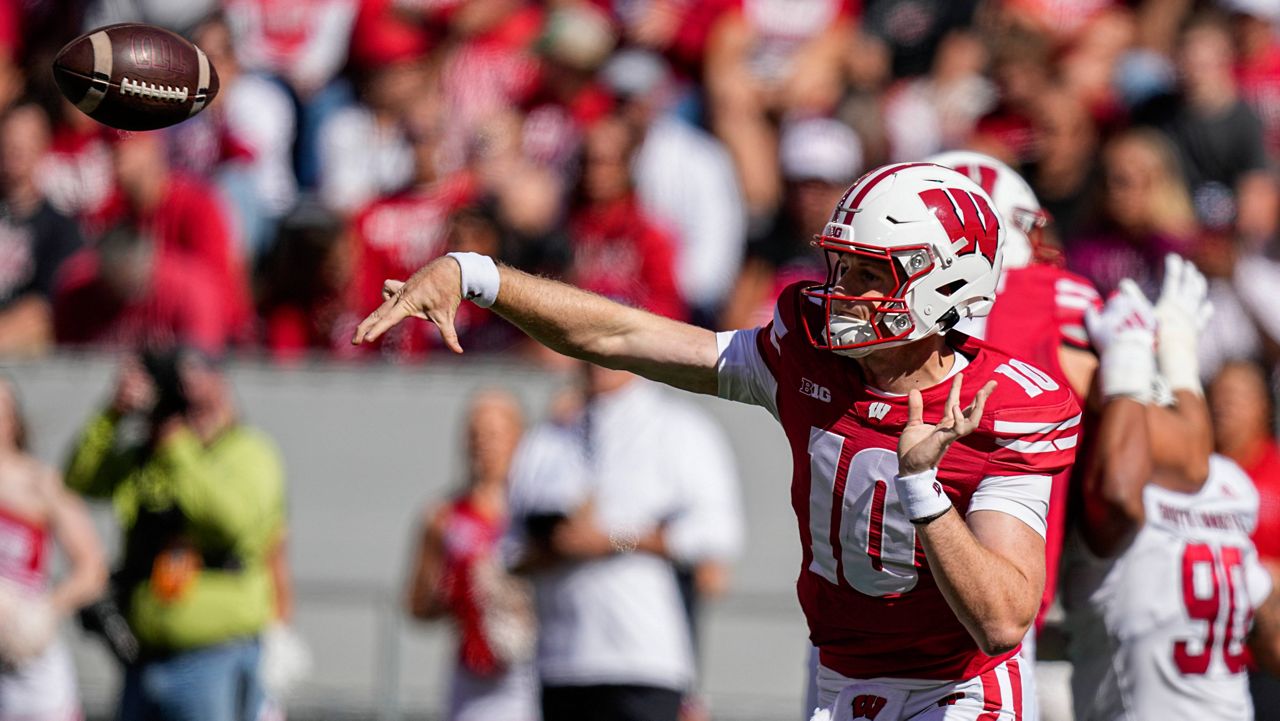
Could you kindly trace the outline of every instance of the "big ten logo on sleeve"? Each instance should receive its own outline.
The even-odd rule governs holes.
[[[834,584],[847,585],[866,595],[881,596],[908,592],[917,585],[919,565],[915,529],[903,511],[894,481],[899,468],[895,451],[882,448],[855,449],[854,444],[842,436],[823,429],[811,428],[809,448],[811,467],[809,516],[812,559],[809,570]]]
[[[955,252],[961,256],[971,253],[980,253],[994,264],[997,250],[999,223],[998,217],[985,197],[958,188],[929,188],[918,195],[936,217],[953,243],[964,242]]]
[[[829,389],[814,382],[806,378],[801,378],[800,392],[806,395],[825,403],[831,402],[832,397]]]

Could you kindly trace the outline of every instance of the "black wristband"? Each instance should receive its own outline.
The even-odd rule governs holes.
[[[910,522],[914,525],[920,526],[928,524],[944,516],[954,508],[951,506],[942,511],[933,515],[917,519],[911,519]]]

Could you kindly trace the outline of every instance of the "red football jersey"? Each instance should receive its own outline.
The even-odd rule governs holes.
[[[468,498],[462,497],[449,505],[444,524],[444,565],[441,583],[444,597],[459,629],[459,663],[474,673],[487,676],[496,672],[503,667],[487,638],[485,626],[485,600],[477,579],[477,566],[490,558],[505,529],[505,521],[489,517],[474,507]]]
[[[1057,353],[1062,345],[1085,349],[1090,348],[1084,318],[1087,307],[1101,305],[1099,293],[1088,279],[1054,266],[1040,264],[1006,271],[992,309],[985,322],[985,332],[978,334],[989,344],[1045,370],[1060,380],[1064,377]]]
[[[1040,264],[1006,271],[994,305],[979,336],[987,343],[1043,369],[1066,387],[1070,388],[1060,362],[1059,350],[1063,345],[1083,349],[1089,348],[1084,318],[1087,307],[1101,305],[1100,296],[1091,282],[1080,276],[1052,265]],[[1053,479],[1046,540],[1046,577],[1045,590],[1034,628],[1040,629],[1056,595],[1058,570],[1066,523],[1066,510],[1071,473],[1069,469]],[[1085,400],[1077,395],[1077,400],[1082,406]]]
[[[784,290],[772,322],[754,332],[754,346],[743,347],[750,336],[721,335],[720,395],[768,407],[782,425],[793,454],[792,505],[798,519],[803,558],[797,591],[823,666],[852,678],[888,677],[951,680],[971,678],[998,665],[1015,652],[992,658],[984,654],[951,610],[933,578],[926,557],[898,500],[896,444],[907,419],[907,397],[883,394],[865,386],[856,361],[812,347],[803,327],[800,313],[821,313],[821,306],[802,300],[799,283]],[[998,380],[978,429],[951,446],[940,464],[938,478],[959,512],[996,509],[1021,519],[1043,535],[1051,478],[1073,462],[1081,411],[1069,388],[1033,366],[958,333],[951,335],[966,377],[961,403],[967,405],[986,380]],[[923,392],[925,422],[935,423],[941,418],[951,383],[949,379]]]

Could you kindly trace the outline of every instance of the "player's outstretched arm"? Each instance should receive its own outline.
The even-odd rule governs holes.
[[[950,503],[935,480],[937,466],[950,444],[978,427],[986,400],[995,389],[995,381],[989,381],[977,394],[969,408],[962,410],[959,403],[963,374],[959,374],[953,382],[945,416],[936,426],[923,423],[923,402],[918,390],[908,394],[908,423],[899,442],[899,475],[895,482],[909,518],[914,523],[936,582],[954,613],[985,653],[996,656],[1018,646],[1034,618],[1042,595],[1044,580],[1044,539],[1029,526],[1011,515],[990,511],[976,511],[965,521]]]
[[[1133,280],[1126,279],[1101,310],[1089,309],[1085,317],[1090,339],[1099,353],[1099,369],[1093,393],[1102,400],[1094,438],[1084,459],[1082,535],[1092,552],[1103,557],[1111,557],[1124,547],[1145,521],[1143,490],[1152,477],[1151,444],[1148,436],[1147,411],[1152,398],[1156,369],[1154,350],[1156,327],[1155,309]]]
[[[717,390],[717,347],[713,332],[636,309],[556,281],[537,277],[506,266],[498,266],[490,279],[486,274],[493,262],[480,256],[489,265],[480,268],[476,278],[462,276],[475,270],[474,264],[463,272],[461,262],[451,257],[438,258],[425,266],[403,283],[389,279],[384,286],[384,303],[359,325],[352,343],[372,342],[406,318],[413,317],[436,323],[447,346],[457,353],[462,352],[453,322],[466,285],[467,297],[492,304],[492,309],[537,341],[557,352],[610,368],[628,370],[651,379],[694,392],[715,394]]]
[[[1192,263],[1172,253],[1166,257],[1164,281],[1159,299],[1154,309],[1157,321],[1156,355],[1159,372],[1173,394],[1174,402],[1172,406],[1151,405],[1148,411],[1148,423],[1154,472],[1152,482],[1178,492],[1197,493],[1209,475],[1209,457],[1213,450],[1213,436],[1210,415],[1199,378],[1198,341],[1212,313],[1212,306],[1207,299],[1207,281]]]

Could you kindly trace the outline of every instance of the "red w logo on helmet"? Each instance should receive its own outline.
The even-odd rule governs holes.
[[[999,220],[986,198],[964,190],[953,188],[932,188],[919,193],[920,197],[939,221],[952,242],[965,241],[965,245],[957,251],[957,255],[964,255],[973,252],[981,253],[994,265],[998,241]]]

